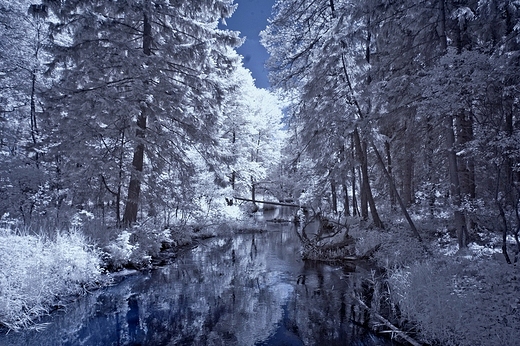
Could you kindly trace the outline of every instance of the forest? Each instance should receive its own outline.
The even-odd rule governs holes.
[[[376,281],[389,311],[371,306],[424,345],[515,345],[520,337],[520,279],[518,265],[520,249],[520,2],[512,0],[277,0],[260,39],[270,55],[267,65],[272,89],[258,89],[236,50],[244,41],[239,32],[226,29],[225,19],[231,17],[237,5],[233,0],[41,0],[0,0],[0,326],[8,330],[30,329],[37,317],[48,313],[62,297],[81,295],[110,283],[110,273],[126,268],[148,269],[165,248],[179,248],[198,239],[258,226],[251,218],[261,200],[298,205],[339,230],[327,242],[355,239],[354,255],[368,254],[381,273]],[[320,247],[323,239],[308,237],[309,246]]]

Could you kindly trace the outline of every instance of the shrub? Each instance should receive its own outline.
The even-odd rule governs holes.
[[[496,262],[490,259],[472,259],[461,257],[446,257],[417,263],[392,271],[389,276],[388,282],[392,293],[392,300],[398,303],[404,319],[414,322],[422,337],[427,343],[438,343],[444,345],[515,345],[520,337],[520,316],[518,312],[520,301],[518,297],[518,283],[519,277],[518,268]]]
[[[89,245],[84,236],[80,232],[59,233],[52,239],[42,236],[17,233],[5,229],[0,231],[0,324],[15,330],[33,325],[34,318],[47,312],[55,306],[60,304],[60,297],[82,294],[107,279],[102,273],[100,255],[96,249]]]

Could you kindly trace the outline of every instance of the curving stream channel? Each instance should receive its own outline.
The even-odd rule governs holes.
[[[173,263],[164,267],[125,276],[119,284],[96,291],[67,306],[65,310],[56,312],[44,318],[42,322],[49,323],[43,331],[25,331],[0,335],[0,345],[10,346],[21,345],[271,345],[393,345],[391,341],[379,338],[353,323],[351,296],[353,289],[360,287],[362,278],[369,274],[362,267],[345,268],[300,260],[300,243],[293,225],[268,223],[268,232],[241,234],[201,241],[197,247],[180,255]]]

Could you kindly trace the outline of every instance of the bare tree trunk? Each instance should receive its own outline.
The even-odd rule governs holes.
[[[354,140],[358,155],[358,158],[361,164],[362,183],[361,190],[361,215],[365,220],[368,219],[368,206],[370,206],[370,211],[372,216],[372,220],[375,226],[379,228],[383,228],[382,222],[378,214],[373,196],[371,190],[369,181],[368,166],[368,160],[367,158],[368,154],[367,145],[365,141],[361,142],[357,128],[354,132]]]
[[[392,179],[393,181],[393,170],[391,152],[390,147],[390,143],[387,141],[385,141],[385,149],[387,161],[388,173]],[[392,210],[395,206],[396,200],[394,189],[389,183],[389,199],[391,204]]]
[[[356,148],[357,158],[360,163],[361,174],[360,179],[361,182],[360,187],[360,192],[361,202],[360,200],[361,208],[361,215],[364,220],[368,220],[368,200],[367,196],[368,174],[368,167],[366,157],[366,152],[362,146],[358,130],[357,129],[353,132],[355,148]]]
[[[432,219],[434,216],[434,209],[436,197],[435,193],[435,189],[433,177],[433,158],[434,154],[433,143],[433,129],[431,116],[426,119],[426,134],[427,138],[426,151],[427,179],[429,185],[428,188],[428,201],[430,216]]]
[[[141,142],[137,144],[134,154],[132,164],[133,170],[132,172],[128,190],[128,195],[123,218],[123,223],[125,226],[129,226],[137,220],[138,207],[139,203],[140,191],[144,158],[144,143]],[[142,113],[138,116],[136,134],[138,139],[144,139],[146,126],[146,116],[144,113],[144,109],[142,109]]]
[[[448,153],[450,184],[450,189],[453,202],[454,212],[454,219],[457,235],[459,249],[465,248],[467,245],[467,234],[465,217],[460,209],[461,205],[461,189],[459,179],[457,158],[455,150],[455,138],[453,126],[453,118],[450,116],[447,117],[447,126],[446,130],[447,132],[446,141]]]
[[[255,198],[256,200],[256,185],[253,179],[253,177],[251,177],[251,193],[253,205],[254,203],[256,206]]]
[[[508,226],[507,219],[503,208],[501,202],[497,200],[497,208],[498,206],[500,216],[503,224],[502,239],[502,247],[501,245],[502,253],[507,263],[510,264],[512,263],[508,254],[507,249],[507,244],[506,239],[507,241]]]
[[[330,185],[331,183],[331,191],[332,205],[332,209],[335,214],[337,214],[338,210],[338,201],[336,187],[334,180],[331,180]]]
[[[144,141],[146,128],[147,116],[146,114],[147,108],[143,100],[141,108],[141,112],[138,117],[136,123],[137,127],[136,132],[136,137],[138,142],[135,149],[132,163],[133,169],[128,189],[128,195],[123,218],[123,224],[129,226],[137,220],[138,209],[141,187],[141,183],[144,159]],[[151,26],[148,9],[147,8],[143,15],[143,53],[148,56],[151,54],[151,45],[152,41],[151,30]]]
[[[351,214],[350,215],[349,196],[348,194],[347,183],[343,184],[344,196],[344,215],[346,216],[350,216]]]
[[[412,186],[413,182],[413,156],[411,148],[411,140],[409,135],[405,133],[405,146],[404,144],[405,157],[403,177],[403,201],[408,208],[413,202],[413,190]]]
[[[450,115],[446,117],[446,130],[447,134],[446,139],[447,151],[449,168],[450,190],[453,201],[454,213],[454,217],[459,249],[465,248],[467,245],[467,234],[465,217],[460,209],[461,205],[461,190],[459,178],[458,165],[455,149],[455,136],[453,120],[453,116]],[[439,1],[440,6],[439,10],[440,18],[439,25],[440,47],[444,53],[447,49],[446,22],[446,9],[444,0]]]
[[[354,165],[352,168],[352,215],[354,216],[358,216],[359,214],[359,210],[357,201],[356,188],[357,183],[356,182],[356,171]]]
[[[473,200],[476,196],[474,159],[466,154],[458,157],[462,159],[462,164],[459,168],[461,176],[461,193]],[[463,148],[468,143],[473,140],[473,121],[472,116],[465,111],[461,111],[457,116],[456,119],[458,134],[456,139],[456,143],[459,148]]]

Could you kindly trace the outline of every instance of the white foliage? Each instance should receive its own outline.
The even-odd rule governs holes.
[[[42,236],[20,234],[7,230],[1,230],[0,235],[0,323],[11,329],[17,329],[32,325],[32,319],[45,312],[53,306],[59,303],[57,297],[80,294],[84,294],[88,289],[105,280],[101,266],[100,255],[96,249],[88,244],[84,236],[76,230],[68,233],[58,233],[54,240],[49,239]]]
[[[468,7],[461,7],[452,12],[452,19],[458,19],[459,23],[461,23],[465,21],[470,21],[475,19],[476,17],[474,12]]]

